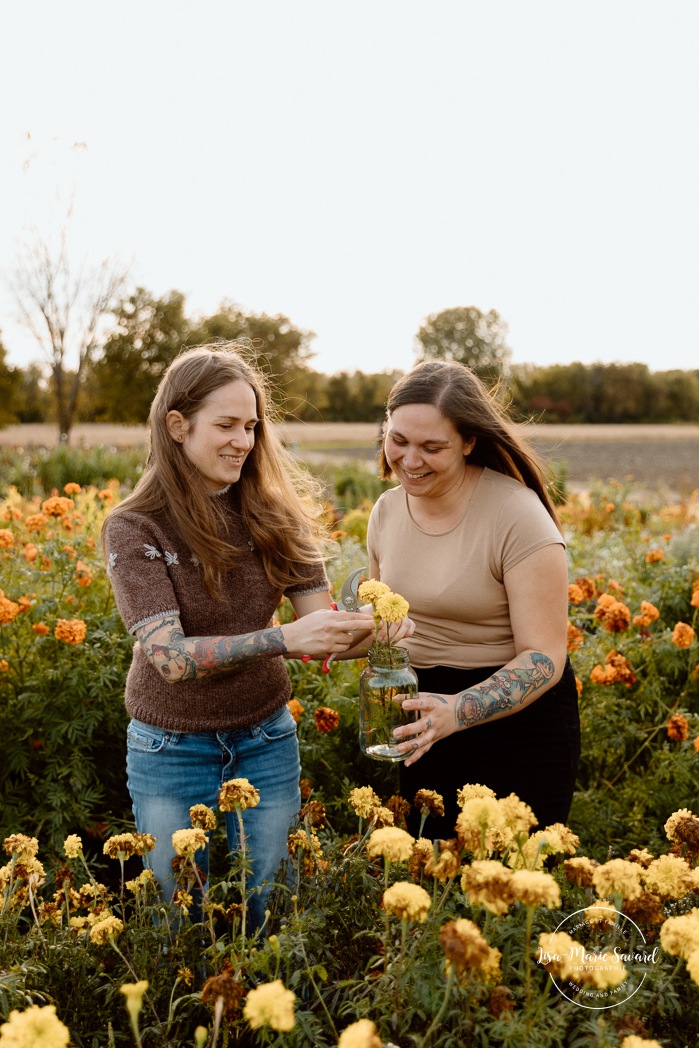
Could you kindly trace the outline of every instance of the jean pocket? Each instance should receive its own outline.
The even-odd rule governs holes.
[[[290,737],[296,734],[297,728],[293,717],[286,704],[280,711],[261,723],[259,726],[261,736],[267,741],[276,741]]]
[[[127,749],[133,751],[156,753],[162,751],[169,741],[172,733],[166,730],[132,719],[127,728]]]

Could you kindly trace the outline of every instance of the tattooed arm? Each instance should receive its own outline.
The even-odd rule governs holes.
[[[404,707],[420,709],[420,720],[396,730],[396,735],[407,740],[400,748],[410,754],[405,765],[413,764],[437,741],[457,731],[515,714],[540,697],[560,679],[566,657],[567,596],[567,568],[563,546],[552,545],[535,552],[506,574],[505,579],[516,654],[505,666],[478,684],[454,695],[441,695],[423,691],[417,698],[405,701]]]
[[[200,637],[186,637],[178,615],[167,615],[136,630],[139,644],[156,671],[170,684],[202,679],[211,675],[238,670],[256,660],[280,656],[298,657],[306,653],[324,658],[329,651],[345,651],[351,647],[355,629],[366,628],[371,616],[329,610],[329,598],[326,593],[324,607],[320,599],[314,603],[308,602],[303,614],[296,622],[243,634]]]

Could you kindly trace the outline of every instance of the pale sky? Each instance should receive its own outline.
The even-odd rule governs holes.
[[[186,293],[189,311],[211,313],[225,297],[254,312],[281,313],[315,334],[313,367],[322,371],[406,369],[414,362],[414,336],[426,314],[459,305],[497,310],[508,324],[514,363],[642,361],[654,370],[699,367],[698,302],[699,240],[699,4],[693,0],[104,0],[3,0],[0,17],[0,269],[12,265],[16,243],[32,225],[48,230],[73,188],[75,258],[117,257],[130,266],[131,280],[159,296],[174,288]],[[13,302],[4,284],[0,290],[0,329],[12,363],[25,365],[38,352],[13,321]]]

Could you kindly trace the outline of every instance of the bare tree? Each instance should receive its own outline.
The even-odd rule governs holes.
[[[126,281],[126,270],[113,260],[106,259],[96,266],[81,265],[74,270],[67,247],[70,212],[54,244],[38,234],[20,246],[15,266],[7,280],[18,306],[20,320],[36,339],[51,370],[54,402],[61,441],[67,442],[74,422],[82,384],[87,368],[104,337],[106,321]]]

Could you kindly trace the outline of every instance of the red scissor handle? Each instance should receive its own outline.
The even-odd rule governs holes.
[[[324,673],[328,673],[330,668],[330,661],[333,657],[333,653],[330,653],[325,659],[322,666],[322,670]],[[306,662],[310,661],[313,657],[309,655],[303,655],[301,661]],[[331,602],[331,606],[332,610],[336,611],[338,610],[338,606],[336,602]]]

